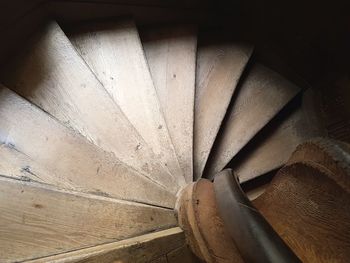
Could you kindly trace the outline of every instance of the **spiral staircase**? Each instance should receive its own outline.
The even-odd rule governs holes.
[[[260,176],[277,170],[285,164],[297,146],[312,138],[326,134],[318,118],[318,110],[313,91],[295,84],[254,58],[254,48],[251,44],[212,37],[216,34],[211,32],[200,35],[194,25],[167,25],[139,31],[132,18],[125,17],[111,20],[86,21],[64,29],[54,20],[47,21],[7,62],[1,69],[0,122],[1,157],[0,168],[0,262],[194,262],[198,260],[187,247],[184,232],[178,225],[175,210],[175,204],[188,185],[212,178],[228,166],[237,174],[241,183],[253,181]],[[257,199],[256,204],[279,234],[282,215],[273,213],[281,209],[271,196],[281,189],[273,183],[274,190],[261,195],[265,190],[247,192],[251,199],[261,196],[268,200]],[[348,244],[349,228],[343,226],[344,243]],[[341,258],[346,259],[348,246],[344,245]],[[235,257],[222,262],[240,262],[240,256]],[[220,262],[203,256],[202,260]]]

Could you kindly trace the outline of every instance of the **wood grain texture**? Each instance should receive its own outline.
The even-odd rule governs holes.
[[[166,254],[181,247],[185,243],[185,239],[183,231],[180,228],[176,227],[165,230],[143,235],[120,241],[101,245],[70,252],[54,256],[28,261],[28,263],[44,263],[48,262],[53,263],[90,263],[113,262],[137,263],[150,262],[158,262],[160,256],[166,263]],[[160,260],[159,262],[165,262]]]
[[[1,81],[9,87],[59,120],[82,134],[95,144],[109,152],[113,152],[119,160],[133,167],[141,173],[169,188],[174,194],[178,189],[177,183],[157,161],[154,155],[145,142],[130,123],[120,109],[114,102],[75,50],[56,22],[50,22],[31,40],[31,44],[22,50],[20,54],[3,68],[0,73]]]
[[[56,182],[56,186],[87,192],[92,192],[117,198],[169,207],[173,207],[175,196],[161,186],[146,178],[130,167],[115,159],[113,154],[105,152],[88,141],[84,137],[63,125],[38,108],[3,86],[0,90],[0,142],[21,153],[21,157],[11,159],[17,162],[11,167],[27,170],[34,174],[39,174],[46,169],[49,169],[44,178],[53,178],[47,183]]]
[[[86,23],[76,26],[69,34],[70,39],[78,51],[114,100],[118,104],[129,120],[146,142],[153,150],[158,158],[180,184],[185,184],[183,173],[179,165],[177,157],[167,128],[153,83],[135,24],[130,20],[121,20],[123,21],[109,22]]]
[[[303,262],[349,262],[350,254],[350,193],[346,191],[331,178],[319,170],[304,164],[299,163],[288,166],[280,170],[265,193],[255,200],[254,204],[278,233]]]
[[[156,230],[168,228],[177,224],[172,210],[164,209],[135,203],[119,201],[109,198],[64,191],[52,188],[46,188],[34,183],[21,182],[17,180],[0,178],[0,262],[15,262],[56,254],[123,239]]]
[[[237,43],[225,43],[219,44],[215,43],[199,45],[197,57],[195,108],[194,135],[194,176],[196,180],[201,177],[208,157],[221,124],[231,100],[233,94],[242,73],[252,53],[252,47],[248,45]]]
[[[288,160],[287,165],[302,163],[319,170],[323,173],[327,175],[339,184],[343,189],[350,193],[350,182],[349,178],[350,170],[350,145],[341,141],[325,138],[318,137],[309,140],[299,145]]]
[[[227,112],[227,116],[216,141],[205,171],[205,176],[210,179],[218,172],[222,170],[228,163],[257,133],[301,90],[296,86],[288,81],[278,74],[262,65],[257,63],[252,66],[242,82],[239,88],[236,92],[231,109]]]
[[[325,135],[325,131],[322,127],[321,122],[318,117],[320,109],[315,101],[314,95],[312,91],[308,90],[303,95],[301,103],[299,105],[299,97],[296,104],[286,108],[280,113],[285,113],[285,110],[291,111],[287,114],[282,114],[275,120],[260,132],[231,162],[230,166],[239,177],[240,182],[244,182],[269,172],[280,167],[285,164],[292,153],[298,145],[313,137]]]
[[[169,26],[149,29],[142,34],[142,41],[148,63],[152,77],[164,115],[172,141],[187,182],[193,181],[193,130],[195,78],[196,60],[197,36],[195,27],[187,25],[185,26]]]
[[[178,217],[179,226],[183,229],[186,235],[186,240],[194,254],[198,256],[202,261],[210,263],[215,262],[219,263],[238,262],[243,262],[241,257],[236,247],[224,227],[222,219],[218,213],[213,185],[209,180],[199,179],[197,182],[190,184],[182,190],[176,206]]]

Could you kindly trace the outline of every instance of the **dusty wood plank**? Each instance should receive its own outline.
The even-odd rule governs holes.
[[[65,187],[86,192],[94,192],[118,198],[163,206],[172,207],[174,202],[173,194],[151,181],[116,159],[113,154],[105,152],[87,141],[84,137],[63,125],[44,112],[5,87],[1,87],[0,92],[0,142],[22,153],[21,158],[27,157],[25,167],[20,161],[18,169],[29,169],[32,173],[36,173],[35,167],[40,167],[39,173],[46,168],[50,170],[44,177],[52,177],[59,187]]]
[[[93,74],[71,44],[56,22],[49,22],[32,40],[31,44],[1,70],[1,80],[4,84],[43,109],[68,126],[78,131],[95,144],[107,151],[112,152],[123,162],[133,167],[146,176],[150,177],[176,193],[178,187],[176,182],[156,160],[155,156],[141,137],[136,131]]]
[[[210,178],[225,167],[228,163],[256,134],[260,130],[298,93],[300,89],[275,72],[262,65],[257,63],[252,66],[236,92],[232,107],[228,112],[214,147],[208,162],[205,173],[206,177]]]
[[[61,187],[70,188],[70,184],[61,180],[58,176],[53,176],[56,174],[51,171],[46,167],[44,167],[36,162],[28,156],[17,150],[10,144],[0,144],[0,159],[1,157],[0,166],[0,175],[5,175],[12,178],[25,181],[34,181],[46,184],[55,185],[60,185]]]
[[[172,141],[187,182],[191,182],[193,178],[193,129],[195,78],[196,59],[197,35],[195,27],[187,24],[182,26],[168,26],[149,29],[142,34],[142,41],[148,63],[152,77],[164,115]]]
[[[130,20],[123,20],[119,21],[86,23],[77,26],[69,33],[69,37],[73,44],[108,92],[124,113],[131,123],[146,142],[153,150],[157,156],[168,169],[175,179],[184,184],[183,173],[179,165],[177,157],[164,119],[153,83],[135,24]]]
[[[59,190],[54,188],[45,188],[38,184],[19,181],[0,177],[0,262],[16,262],[74,250],[95,245],[124,239],[156,230],[169,228],[177,223],[172,210],[149,206],[136,203],[124,202],[109,198]]]
[[[204,169],[206,162],[215,139],[230,102],[231,98],[243,71],[252,53],[252,47],[248,45],[237,43],[223,43],[221,44],[213,43],[198,46],[196,81],[195,108],[194,135],[194,174],[196,179],[200,178]]]
[[[267,127],[246,146],[243,150],[244,155],[238,154],[236,159],[235,157],[231,163],[230,166],[239,177],[241,183],[278,168],[285,164],[288,159],[297,146],[307,140],[313,137],[325,135],[324,129],[322,129],[322,124],[318,117],[320,109],[313,97],[314,95],[310,89],[303,94],[302,102],[296,101],[296,105],[292,105],[283,110],[282,114]],[[287,114],[284,114],[286,110],[291,111]]]
[[[149,262],[153,260],[158,260],[158,258],[165,259],[166,261],[165,255],[170,251],[182,246],[185,242],[184,234],[180,228],[176,227],[161,231],[136,237],[117,242],[106,244],[84,249],[63,254],[35,260],[27,262],[34,263],[41,263],[45,262],[60,263],[89,263],[112,262],[120,262],[118,261],[134,263]]]

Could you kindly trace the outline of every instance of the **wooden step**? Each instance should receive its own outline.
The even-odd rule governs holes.
[[[114,199],[75,192],[71,192],[45,186],[31,182],[26,182],[0,177],[0,262],[17,262],[80,249],[120,240],[147,233],[151,231],[165,229],[176,225],[176,220],[172,210],[135,203],[116,200]]]
[[[102,86],[71,44],[56,22],[50,22],[31,40],[31,44],[24,48],[20,54],[10,62],[0,72],[1,80],[5,85],[41,108],[68,126],[76,130],[85,136],[91,141],[106,151],[114,153],[118,159],[165,186],[175,193],[179,187],[174,178],[167,174],[166,169],[156,162],[152,152]]]
[[[124,113],[139,133],[152,148],[157,156],[169,170],[174,177],[181,182],[184,183],[183,173],[179,165],[175,151],[170,138],[157,95],[151,76],[139,37],[137,29],[132,20],[124,20],[115,22],[85,23],[77,26],[69,32],[69,37],[73,44],[108,92]]]
[[[241,183],[267,173],[280,167],[285,164],[288,159],[297,146],[305,141],[314,137],[326,135],[318,117],[320,108],[317,107],[313,92],[309,90],[304,93],[302,97],[300,96],[293,100],[293,104],[283,109],[273,121],[248,143],[237,155],[230,163],[229,165],[239,177]]]
[[[197,60],[196,80],[195,109],[194,134],[194,176],[196,180],[201,177],[208,157],[221,124],[231,100],[232,96],[245,67],[252,53],[252,47],[248,45],[237,43],[228,43],[217,44],[219,43],[210,43],[199,45],[198,49]]]
[[[159,28],[152,28],[144,31],[142,35],[142,41],[148,63],[152,77],[164,115],[171,138],[179,160],[180,166],[184,172],[187,183],[193,181],[193,129],[195,78],[196,61],[197,33],[195,27],[187,25],[188,26],[168,26]]]
[[[125,262],[133,262],[138,263],[145,262],[149,262],[164,256],[166,256],[180,248],[185,244],[185,239],[183,231],[180,228],[176,227],[165,230],[139,236],[116,242],[113,242],[79,250],[34,260],[27,261],[25,262],[36,263],[52,262],[59,263],[75,263],[79,262],[90,263]]]
[[[18,155],[14,151],[12,157],[5,157],[6,161],[11,159],[17,162],[12,167],[31,171],[34,175],[48,169],[46,177],[51,177],[57,186],[85,192],[91,192],[122,199],[168,207],[173,207],[175,199],[173,194],[151,180],[138,173],[115,158],[113,154],[105,152],[88,141],[84,137],[63,125],[44,112],[5,87],[1,87],[0,92],[0,142],[17,151]],[[38,166],[38,171],[34,170]]]
[[[218,137],[206,167],[205,173],[205,177],[210,178],[225,167],[232,158],[268,123],[300,90],[298,87],[291,83],[275,72],[257,62],[250,68],[235,95],[232,106],[228,111]]]

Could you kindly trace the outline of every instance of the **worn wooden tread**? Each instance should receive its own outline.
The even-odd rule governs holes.
[[[196,62],[197,36],[196,27],[189,25],[185,26],[170,26],[151,28],[142,32],[142,42],[147,60],[160,103],[168,129],[171,138],[181,167],[184,172],[187,183],[193,181],[193,130],[195,78]]]
[[[115,241],[121,240],[146,233],[151,231],[165,229],[177,224],[172,210],[155,207],[87,194],[61,190],[31,182],[26,182],[0,177],[0,262],[16,262],[66,252]]]
[[[28,263],[42,263],[46,262],[59,263],[76,263],[80,262],[89,263],[114,262],[123,262],[138,263],[149,262],[171,252],[176,249],[181,248],[185,242],[183,231],[179,227],[175,227],[165,230],[164,230],[127,239],[121,241],[113,242],[83,249],[66,253],[38,259],[34,260],[26,261]]]
[[[133,167],[141,173],[152,178],[152,179],[165,186],[175,194],[179,187],[177,182],[157,160],[153,153],[103,87],[77,52],[56,22],[51,21],[30,40],[30,45],[26,47],[9,63],[0,72],[1,81],[8,87],[38,106],[68,126],[83,134],[89,140],[106,151],[111,152],[121,161]]]
[[[182,170],[179,165],[178,161],[162,112],[155,88],[153,83],[136,26],[133,21],[129,19],[117,21],[109,21],[86,23],[74,27],[69,33],[69,37],[73,44],[108,92],[121,109],[138,132],[143,138],[174,177],[180,184],[184,185],[185,183]]]
[[[56,186],[87,192],[93,192],[121,199],[153,204],[160,206],[173,207],[175,199],[174,194],[169,192],[165,188],[140,174],[135,170],[116,159],[113,154],[105,152],[88,141],[81,135],[68,128],[35,106],[5,87],[0,87],[0,94],[1,99],[0,108],[0,142],[17,151],[11,159],[16,162],[12,167],[17,167],[18,170],[28,170],[35,175],[47,170],[43,178],[51,178],[47,183],[55,182]]]
[[[321,122],[318,117],[319,112],[319,108],[313,97],[315,95],[309,90],[302,94],[302,96],[298,96],[285,108],[262,130],[244,147],[230,163],[229,165],[238,176],[241,183],[247,181],[281,167],[287,162],[292,153],[298,145],[314,137],[320,136],[324,135],[324,130]]]
[[[210,178],[225,167],[228,163],[257,133],[301,90],[299,88],[272,70],[258,63],[252,66],[236,92],[232,107],[227,113],[226,121],[221,128],[220,134],[215,142],[212,152],[205,171],[205,177]]]
[[[253,48],[249,45],[241,43],[231,43],[206,43],[199,45],[197,56],[196,82],[195,101],[194,139],[194,174],[196,179],[201,177],[208,157],[221,124],[225,115],[235,89],[242,74],[250,58]]]

